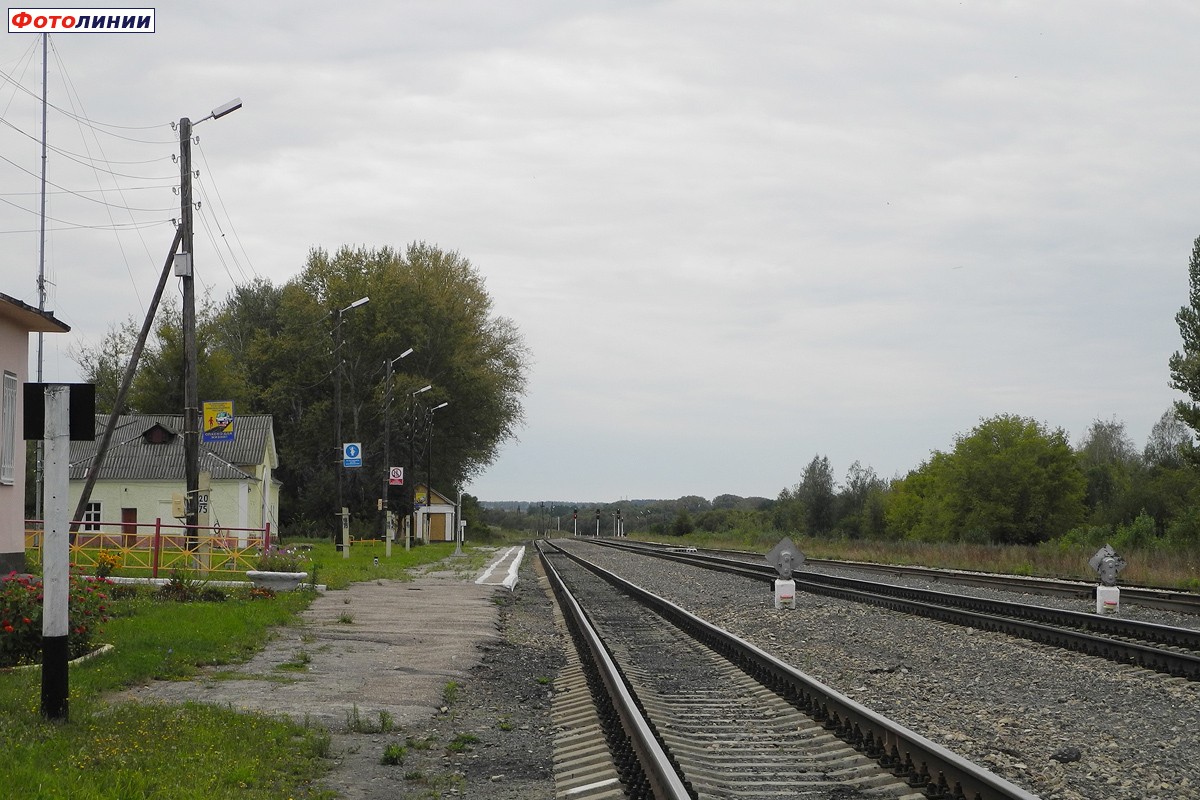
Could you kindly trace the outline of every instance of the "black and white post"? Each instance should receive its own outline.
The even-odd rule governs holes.
[[[69,554],[69,507],[68,503],[70,440],[70,386],[66,384],[44,384],[44,463],[45,527],[43,549],[43,614],[42,625],[43,647],[41,713],[46,719],[67,721],[68,712]]]
[[[23,430],[25,439],[42,441],[44,453],[44,531],[42,551],[43,579],[42,635],[43,643],[41,713],[44,718],[65,722],[68,717],[69,607],[70,552],[69,469],[71,440],[95,440],[95,386],[88,384],[60,384],[26,383],[23,389]]]

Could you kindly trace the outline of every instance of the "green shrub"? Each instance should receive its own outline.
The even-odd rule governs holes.
[[[393,743],[386,746],[381,759],[381,764],[393,766],[402,764],[407,750],[401,745]]]
[[[194,578],[186,572],[176,569],[171,572],[167,583],[160,587],[155,595],[157,599],[180,602],[191,602],[199,599],[204,588],[205,582]]]
[[[1066,552],[1078,549],[1098,548],[1112,541],[1114,537],[1114,532],[1110,525],[1084,525],[1073,528],[1062,536],[1054,540],[1055,545],[1062,551]]]
[[[1154,519],[1143,511],[1134,521],[1127,525],[1119,525],[1111,543],[1118,552],[1136,549],[1152,549],[1159,544]]]

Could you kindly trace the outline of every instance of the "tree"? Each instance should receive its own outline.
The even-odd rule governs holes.
[[[1177,351],[1168,359],[1172,387],[1186,393],[1189,399],[1176,401],[1175,407],[1178,417],[1195,432],[1200,433],[1200,236],[1194,242],[1188,269],[1189,279],[1189,303],[1178,311],[1175,318],[1180,330],[1183,347],[1182,352]]]
[[[884,503],[884,515],[888,538],[935,542],[956,540],[960,532],[956,525],[949,501],[950,482],[948,473],[951,455],[935,450],[929,459],[902,479],[894,481]]]
[[[78,345],[72,348],[70,357],[79,365],[83,382],[94,384],[96,388],[96,413],[111,413],[116,400],[123,377],[140,332],[132,317],[120,325],[112,325],[99,344],[93,347]]]
[[[1140,458],[1133,442],[1126,434],[1124,423],[1114,419],[1106,421],[1097,419],[1090,426],[1077,451],[1079,462],[1087,481],[1085,501],[1096,523],[1118,524],[1133,518],[1140,509],[1127,509],[1124,502],[1129,496],[1135,475],[1141,470]]]
[[[795,489],[795,497],[804,505],[806,526],[810,535],[829,534],[832,530],[834,521],[835,501],[833,471],[827,456],[815,456],[803,472],[802,479]]]
[[[140,413],[182,414],[184,407],[184,353],[181,309],[172,301],[163,299],[152,335],[142,355],[128,398],[129,410]],[[248,398],[245,376],[233,368],[233,356],[220,346],[216,336],[216,310],[212,303],[206,301],[197,309],[196,332],[196,370],[200,401],[219,400],[233,400],[236,408]]]
[[[181,310],[173,301],[164,298],[138,365],[127,399],[124,413],[183,414],[184,353]],[[197,311],[197,380],[201,400],[232,400],[240,404],[248,398],[246,375],[234,367],[234,356],[224,347],[217,334],[220,329],[216,307],[206,301]],[[120,325],[112,327],[97,347],[80,346],[71,356],[81,368],[84,381],[97,384],[97,412],[111,412],[123,376],[136,342],[140,326],[131,318]]]
[[[972,541],[983,540],[1004,544],[1034,544],[1062,534],[1082,520],[1086,482],[1063,429],[1048,430],[1036,421],[1013,415],[999,415],[983,421],[968,435],[958,437],[955,448],[945,465],[945,499],[959,537]]]
[[[844,484],[836,499],[836,529],[850,538],[872,538],[883,535],[883,494],[886,487],[871,467],[864,467],[856,460],[848,470]]]
[[[1082,521],[1086,482],[1063,429],[1048,430],[1037,422],[1014,415],[1000,415],[983,421],[967,435],[959,435],[952,453],[934,452],[930,459],[893,486],[884,506],[889,534],[926,541],[956,541],[1031,544],[1059,536]]]
[[[222,308],[222,318],[232,332],[225,346],[241,355],[246,374],[254,376],[253,409],[275,415],[284,489],[281,513],[285,520],[330,520],[340,466],[333,402],[338,360],[343,361],[342,408],[343,440],[364,443],[364,466],[343,475],[344,500],[358,519],[371,520],[385,481],[383,429],[390,427],[392,464],[420,466],[414,478],[448,494],[493,461],[502,443],[514,437],[522,418],[528,354],[518,330],[509,319],[495,315],[481,275],[465,257],[419,242],[401,251],[344,247],[333,253],[313,249],[301,274],[279,289],[261,283],[247,287]],[[388,408],[384,365],[411,347],[414,354],[396,363]],[[338,312],[365,295],[371,301],[340,316]],[[415,397],[412,393],[428,384],[434,388]],[[444,402],[449,404],[432,416],[429,409]]]
[[[1163,413],[1151,430],[1143,454],[1143,459],[1150,468],[1177,468],[1183,466],[1186,460],[1186,453],[1193,443],[1193,438],[1186,424],[1180,419],[1176,410],[1172,408]]]
[[[671,533],[676,536],[684,536],[693,532],[695,528],[694,522],[687,510],[680,508],[677,513],[670,529]]]

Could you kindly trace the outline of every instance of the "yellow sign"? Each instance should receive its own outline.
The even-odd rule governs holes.
[[[234,417],[232,401],[203,402],[202,442],[234,441]]]

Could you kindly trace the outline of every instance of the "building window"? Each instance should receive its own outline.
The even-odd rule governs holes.
[[[16,437],[16,410],[17,378],[15,374],[5,371],[3,375],[3,382],[0,391],[0,483],[12,485],[15,481],[14,472]]]
[[[88,502],[84,515],[82,530],[86,532],[100,532],[101,510],[101,503],[97,502]]]

